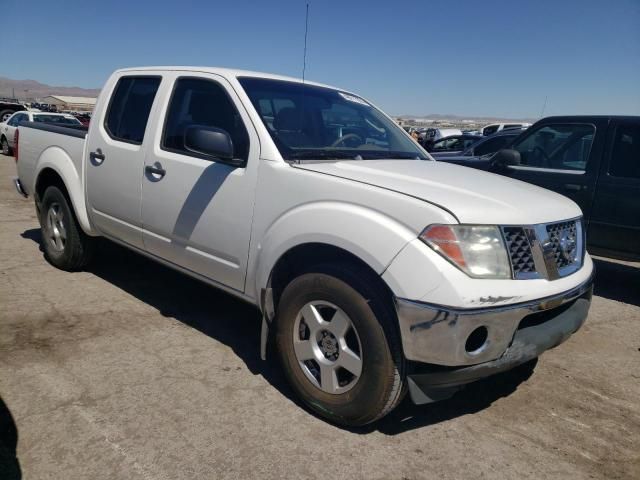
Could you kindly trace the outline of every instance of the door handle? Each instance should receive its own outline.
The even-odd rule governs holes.
[[[564,186],[566,190],[577,191],[581,191],[583,187],[581,185],[575,184],[565,184]]]
[[[90,152],[89,156],[92,163],[97,166],[101,165],[104,161],[106,157],[105,156],[100,148],[97,148],[95,152]]]
[[[154,164],[156,165],[149,165],[145,166],[145,171],[146,173],[158,176],[161,178],[166,174],[166,170],[159,164]]]

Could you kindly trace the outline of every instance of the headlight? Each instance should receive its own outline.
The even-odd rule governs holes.
[[[506,249],[498,226],[472,225],[431,225],[422,232],[420,238],[437,252],[445,258],[470,276],[478,278],[511,278],[511,269]]]

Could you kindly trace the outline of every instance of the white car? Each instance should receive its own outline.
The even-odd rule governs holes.
[[[72,115],[68,114],[42,112],[36,110],[32,111],[20,111],[15,113],[8,118],[6,122],[0,123],[0,144],[3,155],[9,155],[13,152],[15,132],[20,122],[40,122],[63,126],[80,126],[83,124]]]
[[[480,129],[481,135],[488,136],[503,130],[511,129],[515,129],[522,130],[527,128],[532,125],[529,123],[496,123],[494,124],[490,124],[485,126]]]
[[[462,130],[455,128],[427,128],[420,135],[420,140],[423,145],[432,144],[437,140],[447,137],[457,135],[462,135]]]
[[[260,355],[265,358],[268,345],[274,345],[289,383],[307,406],[321,416],[343,425],[364,425],[386,415],[407,393],[419,404],[445,399],[469,382],[527,363],[570,337],[585,322],[591,301],[593,262],[585,250],[581,211],[573,201],[554,192],[498,175],[435,161],[399,126],[364,98],[347,91],[296,79],[260,73],[205,67],[150,67],[115,71],[100,93],[88,132],[36,123],[20,124],[17,154],[17,191],[34,198],[42,229],[43,250],[50,264],[65,270],[80,270],[90,259],[96,236],[103,236],[252,304],[263,313]],[[211,322],[220,321],[211,302]]]

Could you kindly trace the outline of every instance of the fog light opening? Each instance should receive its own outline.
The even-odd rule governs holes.
[[[471,354],[478,353],[485,345],[487,341],[488,335],[488,331],[485,326],[481,326],[472,331],[472,332],[468,337],[465,344],[465,349],[467,353]]]

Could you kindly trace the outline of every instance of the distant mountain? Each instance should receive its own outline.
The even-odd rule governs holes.
[[[527,118],[510,118],[502,117],[480,116],[468,116],[449,114],[440,114],[414,115],[408,114],[406,115],[396,115],[395,118],[410,119],[428,121],[453,121],[460,122],[464,121],[478,123],[492,123],[515,122],[513,121],[521,122],[534,123],[537,119]]]
[[[51,95],[79,96],[84,97],[97,97],[101,89],[89,89],[72,86],[52,86],[41,83],[34,80],[16,80],[4,77],[0,77],[0,97],[15,97],[21,100],[32,100]]]

